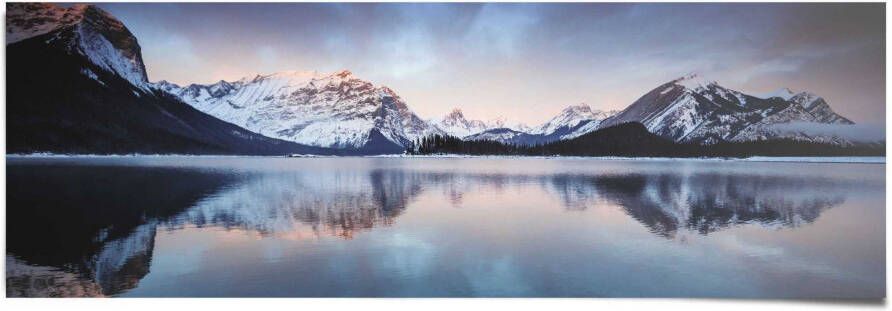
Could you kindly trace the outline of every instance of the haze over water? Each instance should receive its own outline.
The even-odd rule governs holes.
[[[885,164],[763,163],[727,161],[663,160],[424,158],[103,157],[63,158],[7,158],[7,296],[438,296],[719,297],[876,298],[885,296]]]

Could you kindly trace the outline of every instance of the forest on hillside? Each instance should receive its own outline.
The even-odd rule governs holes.
[[[640,123],[626,123],[595,131],[572,139],[531,146],[507,144],[491,140],[466,141],[459,138],[446,135],[432,135],[410,144],[405,154],[416,155],[450,154],[473,155],[560,156],[608,156],[631,157],[739,157],[762,156],[885,156],[885,144],[881,143],[844,146],[784,139],[744,142],[723,142],[707,145],[677,143],[663,138],[651,133]]]

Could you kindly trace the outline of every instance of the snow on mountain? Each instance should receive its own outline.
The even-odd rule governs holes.
[[[31,153],[38,152],[111,154],[128,153],[229,154],[250,154],[331,153],[328,149],[306,146],[262,136],[200,112],[174,97],[151,89],[145,71],[138,42],[121,22],[100,8],[90,5],[76,5],[66,8],[54,4],[8,3],[7,8],[7,79],[8,153]]]
[[[801,92],[792,97],[788,100],[798,104],[815,117],[815,121],[819,123],[840,124],[853,124],[853,122],[835,113],[826,102],[823,98],[811,93],[805,92]]]
[[[769,99],[775,97],[780,98],[784,100],[789,100],[794,96],[797,94],[788,88],[782,88],[773,92],[759,95],[755,97],[765,99]]]
[[[137,97],[159,90],[172,94],[198,110],[263,135],[313,146],[343,148],[375,148],[387,152],[398,152],[409,142],[435,133],[474,139],[491,139],[516,143],[539,143],[574,138],[597,129],[628,122],[640,122],[652,133],[680,142],[712,143],[722,141],[743,141],[784,138],[847,143],[844,139],[834,136],[817,136],[801,132],[782,131],[775,125],[792,123],[849,124],[853,122],[835,113],[824,99],[814,94],[783,89],[755,97],[723,86],[694,73],[656,87],[620,113],[598,111],[585,104],[571,106],[540,126],[533,128],[520,124],[507,124],[504,119],[485,121],[467,119],[458,108],[437,122],[427,122],[416,116],[393,90],[356,78],[348,71],[327,74],[294,71],[248,77],[235,81],[219,81],[209,85],[194,84],[183,87],[164,81],[149,84],[137,40],[121,21],[93,5],[75,5],[67,8],[47,3],[15,3],[7,6],[7,48],[32,42],[62,51],[67,55],[82,56],[89,61],[76,70],[91,82],[110,89],[111,75],[125,79],[134,88],[125,90]]]
[[[687,89],[700,92],[698,91],[708,90],[712,86],[718,84],[713,80],[711,80],[704,77],[695,73],[692,73],[675,80],[675,84],[683,87]]]
[[[461,138],[484,131],[490,128],[491,125],[479,120],[470,120],[466,119],[461,109],[455,108],[442,119],[438,121],[434,121],[435,126],[447,134],[452,136]]]
[[[640,122],[650,131],[658,135],[680,142],[713,143],[724,140],[729,141],[746,141],[779,138],[816,139],[797,134],[779,132],[773,125],[781,123],[800,122],[833,123],[852,124],[849,120],[833,112],[823,99],[805,92],[790,96],[791,91],[787,90],[761,97],[751,96],[738,91],[726,88],[713,81],[695,74],[691,74],[671,81],[656,88],[644,95],[620,113],[603,121],[601,128],[628,122]]]
[[[513,128],[495,127],[473,135],[467,136],[466,140],[492,140],[506,143],[527,145],[540,144],[561,140],[574,138],[598,129],[601,121],[616,113],[616,111],[606,111],[594,110],[587,104],[571,105],[564,109],[556,116],[536,128],[528,128],[524,130]]]
[[[595,110],[586,104],[571,105],[564,109],[557,115],[543,124],[531,130],[529,134],[535,134],[550,135],[562,128],[572,128],[584,121],[592,120],[589,126],[592,131],[601,121],[616,113],[615,111],[605,111]],[[578,133],[578,136],[585,133]]]
[[[462,138],[493,129],[499,129],[503,128],[510,129],[514,131],[525,132],[529,131],[530,127],[522,123],[510,123],[503,117],[498,117],[485,121],[473,119],[471,120],[467,119],[461,109],[455,108],[440,120],[431,120],[429,122],[445,133],[451,136]]]
[[[137,88],[148,91],[148,80],[137,40],[121,22],[106,12],[94,6],[78,4],[68,8],[46,3],[20,3],[8,6],[7,17],[7,45],[38,36],[49,35],[45,43],[62,47],[69,53],[77,53],[85,56],[94,64],[127,80]]]
[[[833,112],[824,99],[817,95],[807,92],[801,92],[797,93],[787,88],[783,88],[777,91],[760,96],[758,97],[765,99],[775,98],[780,98],[786,101],[791,101],[798,104],[807,111],[814,116],[819,123],[851,123],[851,121]]]
[[[586,104],[580,104],[567,107],[556,116],[539,126],[531,130],[529,133],[538,135],[549,136],[556,136],[557,139],[571,139],[592,131],[596,130],[603,120],[615,114],[617,111],[605,111],[597,110]]]
[[[156,83],[154,87],[177,96],[197,109],[226,121],[267,136],[314,146],[341,148],[370,148],[374,145],[394,152],[398,151],[409,142],[425,136],[444,133],[416,116],[393,90],[386,87],[379,87],[353,76],[351,72],[345,70],[328,74],[313,72],[290,71],[244,78],[233,82],[221,81],[208,85],[193,84],[182,88],[164,81]]]
[[[516,123],[512,123],[502,126],[502,127],[521,132],[525,132],[528,133],[534,129],[525,123],[515,122]]]
[[[532,127],[520,122],[509,122],[506,118],[502,117],[497,117],[484,122],[488,130],[489,129],[506,128],[514,131],[523,132],[528,132],[532,131]]]
[[[475,134],[464,137],[464,140],[475,141],[485,140],[492,141],[496,141],[507,144],[515,144],[519,145],[524,144],[528,145],[540,141],[541,135],[527,133],[507,128],[494,128]]]

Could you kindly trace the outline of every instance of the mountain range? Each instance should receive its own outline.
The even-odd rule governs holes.
[[[270,138],[220,120],[193,108],[167,93],[154,90],[150,87],[137,40],[123,24],[105,11],[90,5],[77,5],[67,8],[45,3],[12,3],[7,5],[7,132],[7,153],[29,153],[42,152],[92,154],[126,153],[241,154],[333,153],[328,150]]]
[[[164,81],[155,84],[155,88],[174,95],[193,107],[213,116],[266,136],[312,146],[341,149],[349,148],[378,153],[401,153],[408,142],[433,134],[443,134],[440,130],[415,115],[393,90],[354,77],[351,72],[345,70],[329,74],[321,74],[317,72],[284,72],[243,78],[232,82],[222,81],[209,85],[193,84],[183,87]]]
[[[650,132],[676,141],[709,144],[725,141],[737,142],[785,138],[826,142],[849,143],[842,138],[810,135],[806,133],[781,132],[775,125],[793,122],[805,122],[827,124],[853,124],[853,122],[835,113],[823,98],[808,92],[794,93],[788,89],[768,95],[768,97],[758,97],[724,87],[715,82],[695,74],[691,74],[661,85],[647,93],[621,112],[603,121],[602,128],[629,122],[643,123]]]
[[[519,123],[509,126],[503,119],[495,119],[487,121],[475,120],[470,120],[466,119],[461,109],[455,108],[443,118],[439,120],[428,121],[446,134],[456,137],[465,137],[492,129],[503,128],[508,128],[520,131],[529,131],[531,128],[525,124]]]
[[[508,128],[492,128],[473,135],[465,136],[466,140],[490,140],[517,145],[527,145],[540,144],[575,138],[598,129],[603,120],[617,113],[617,111],[604,111],[592,109],[588,104],[580,104],[570,106],[564,109],[557,115],[541,125],[525,131]]]
[[[767,95],[747,95],[692,73],[654,88],[622,111],[599,111],[586,104],[571,105],[538,127],[509,123],[502,119],[484,121],[468,118],[457,108],[439,120],[425,120],[415,114],[395,90],[359,78],[346,70],[329,73],[310,71],[289,71],[245,77],[237,80],[181,86],[167,81],[149,82],[137,40],[121,21],[93,5],[75,5],[67,8],[52,4],[14,3],[7,5],[8,109],[8,152],[106,153],[321,154],[371,154],[402,153],[408,145],[433,135],[448,135],[471,141],[489,140],[518,145],[533,145],[577,138],[590,132],[630,122],[641,123],[650,132],[674,142],[704,144],[784,139],[850,145],[845,138],[779,129],[776,125],[802,122],[821,124],[853,124],[850,120],[835,113],[822,97],[806,92],[795,93],[785,88]]]

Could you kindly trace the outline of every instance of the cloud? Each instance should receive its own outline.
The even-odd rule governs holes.
[[[463,43],[471,54],[481,53],[486,54],[492,53],[498,56],[512,56],[517,54],[522,41],[526,39],[528,30],[538,22],[538,16],[534,7],[525,5],[501,5],[485,4],[477,14],[472,24],[468,29]]]
[[[432,36],[419,28],[403,31],[379,43],[375,46],[378,57],[376,61],[370,67],[396,78],[410,77],[423,72],[431,68],[437,64],[437,53],[435,53],[431,39]]]
[[[187,37],[172,33],[160,39],[153,41],[151,45],[143,45],[142,50],[144,61],[146,65],[150,80],[154,81],[164,79],[179,83],[186,82],[180,79],[174,77],[182,77],[183,73],[195,70],[201,70],[205,65],[205,60],[194,51],[192,42]]]

